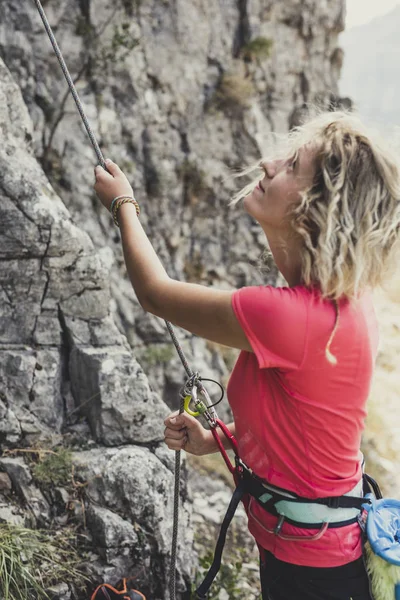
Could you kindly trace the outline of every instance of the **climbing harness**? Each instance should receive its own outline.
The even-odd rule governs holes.
[[[363,506],[369,500],[364,497],[364,490],[368,480],[366,475],[347,495],[312,499],[300,496],[290,491],[270,484],[253,473],[238,456],[236,439],[231,435],[229,440],[235,453],[235,465],[229,462],[229,466],[235,481],[236,487],[222,523],[215,549],[213,562],[203,581],[196,591],[196,600],[205,600],[209,590],[221,566],[222,554],[226,539],[227,531],[241,500],[248,515],[252,513],[251,508],[254,501],[270,514],[278,518],[277,524],[274,529],[268,529],[260,522],[266,531],[288,541],[299,542],[311,542],[320,539],[328,528],[335,528],[357,523]],[[311,536],[293,536],[282,534],[282,528],[285,522],[303,529],[318,529],[317,533]]]
[[[288,490],[274,486],[261,479],[248,468],[239,457],[237,441],[226,425],[218,419],[215,407],[222,399],[223,393],[218,401],[213,404],[203,384],[205,380],[191,370],[170,322],[164,321],[188,378],[181,392],[180,414],[183,410],[196,417],[202,415],[206,420],[222,456],[236,483],[236,487],[224,518],[217,542],[213,562],[203,582],[196,590],[197,600],[206,600],[208,591],[219,570],[228,527],[241,500],[250,515],[253,501],[278,518],[277,525],[270,533],[292,541],[304,541],[305,537],[285,536],[281,532],[285,522],[303,528],[320,529],[316,535],[309,537],[309,541],[319,539],[328,528],[341,527],[358,521],[365,531],[373,554],[394,565],[396,569],[400,566],[400,501],[383,499],[378,485],[366,474],[352,491],[345,495],[326,498],[309,499],[301,497]],[[83,122],[99,162],[103,168],[107,169],[101,150],[86,116],[75,86],[41,4],[40,0],[34,0]],[[176,562],[178,523],[180,470],[180,451],[175,452],[174,508],[169,587],[171,600],[176,599]],[[105,583],[96,589],[91,600],[146,600],[140,592],[128,590],[124,579],[120,591]],[[231,463],[220,436],[220,431],[229,443],[235,455],[235,463]],[[400,572],[395,571],[394,580],[396,600],[400,600]],[[393,600],[393,587],[387,597],[381,596],[381,600]]]
[[[237,454],[237,443],[230,438],[235,454],[235,468],[230,462],[230,469],[233,473],[236,487],[222,523],[215,549],[213,562],[203,581],[196,591],[196,600],[206,600],[208,592],[220,568],[227,532],[238,505],[242,501],[248,515],[252,515],[251,507],[253,500],[270,514],[278,518],[275,529],[268,529],[259,521],[260,525],[269,533],[291,542],[311,542],[320,539],[328,529],[342,527],[358,522],[364,534],[364,541],[366,545],[367,569],[372,585],[373,597],[377,600],[400,600],[400,501],[392,499],[383,499],[379,486],[373,478],[364,472],[359,483],[346,495],[312,499],[299,496],[291,491],[272,485],[260,478],[247,467]],[[281,532],[284,522],[305,530],[309,529],[318,530],[316,534],[309,536],[286,535]],[[260,547],[260,555],[264,551]]]

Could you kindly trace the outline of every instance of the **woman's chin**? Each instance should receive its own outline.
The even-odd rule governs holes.
[[[243,200],[243,207],[246,212],[251,216],[252,216],[252,210],[251,212],[252,204],[252,198],[254,194],[254,192],[252,192],[246,196],[245,197]]]

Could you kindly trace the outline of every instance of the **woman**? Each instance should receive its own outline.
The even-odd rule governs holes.
[[[378,341],[377,326],[371,300],[371,289],[382,283],[398,249],[400,233],[400,176],[398,164],[388,149],[372,139],[356,118],[344,113],[324,113],[289,135],[289,150],[279,159],[262,162],[263,178],[243,190],[245,211],[260,223],[277,266],[289,287],[248,287],[233,291],[222,291],[169,279],[136,217],[135,207],[129,200],[116,208],[116,218],[120,225],[127,270],[139,301],[144,309],[206,339],[242,350],[228,385],[228,398],[235,418],[229,429],[236,435],[242,460],[263,480],[309,499],[361,494],[362,467],[359,450]],[[371,599],[362,556],[361,532],[357,522],[330,523],[329,527],[298,527],[287,521],[277,528],[278,518],[254,502],[249,507],[249,528],[261,550],[261,578],[263,598],[272,600]],[[212,435],[197,420],[184,413],[166,418],[165,440],[169,448],[202,456],[217,451]],[[108,162],[109,173],[97,166],[95,189],[107,209],[116,196],[134,196],[130,185],[116,164]]]

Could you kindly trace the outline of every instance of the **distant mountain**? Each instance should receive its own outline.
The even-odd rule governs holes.
[[[345,53],[340,89],[341,95],[351,97],[355,102],[361,114],[365,119],[385,128],[395,125],[400,127],[400,4],[388,14],[377,18],[364,25],[352,28],[342,34],[340,41]]]

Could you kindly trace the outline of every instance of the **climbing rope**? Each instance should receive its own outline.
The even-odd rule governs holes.
[[[52,30],[40,1],[41,0],[34,0],[54,50],[68,84],[69,88],[74,99],[78,110],[98,159],[99,162],[104,169],[106,169],[105,160],[95,136],[84,111],[83,106],[78,95],[75,85],[70,74]]]
[[[45,13],[40,0],[34,0],[42,21],[67,82],[86,130],[99,162],[102,167],[107,170],[104,157],[86,115],[74,83],[52,30]],[[181,451],[176,451],[175,456],[175,471],[174,494],[173,521],[173,530],[171,546],[170,576],[169,581],[170,600],[176,600],[176,565],[177,549],[179,506],[181,457]],[[177,338],[172,325],[169,321],[165,321],[166,326],[184,368],[189,378],[193,378],[194,374],[188,363],[182,348]],[[197,384],[206,399],[209,400],[209,396],[200,380]],[[183,413],[183,399],[181,399],[179,413]],[[213,414],[217,415],[212,407]]]

